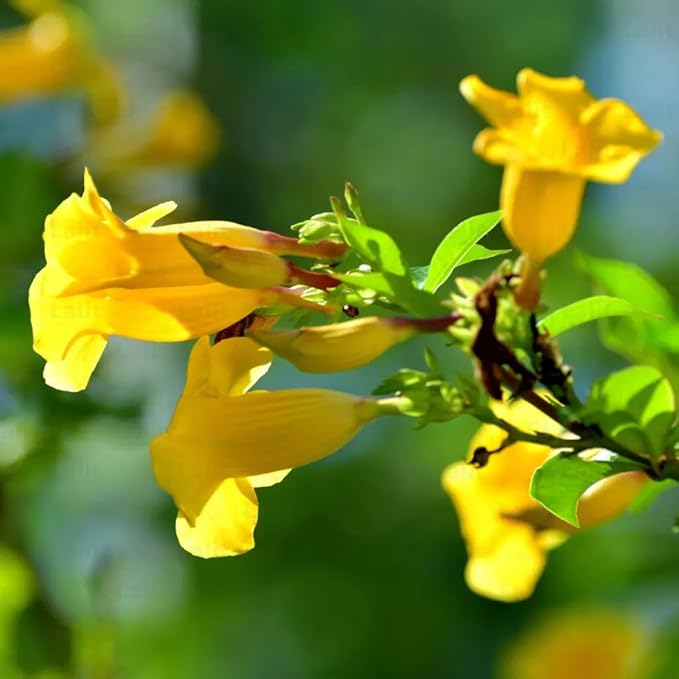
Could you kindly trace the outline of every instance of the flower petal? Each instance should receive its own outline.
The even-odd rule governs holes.
[[[633,109],[622,101],[611,99],[604,99],[594,103],[583,112],[581,120],[587,139],[590,160],[582,173],[585,178],[608,183],[620,183],[627,180],[639,161],[656,147],[662,138],[661,133],[649,127]]]
[[[87,334],[77,338],[72,342],[61,360],[47,361],[43,373],[45,382],[48,386],[63,391],[76,392],[85,389],[94,370],[107,344],[108,337],[98,334]]]
[[[152,227],[158,221],[175,211],[177,207],[177,203],[173,201],[166,201],[147,209],[126,221],[127,226],[135,231]]]
[[[570,240],[576,227],[585,186],[585,180],[579,177],[548,171],[527,170],[516,164],[511,164],[505,167],[501,192],[501,204],[504,230],[514,245],[536,263],[540,263],[561,250]]]
[[[497,600],[507,602],[519,601],[530,597],[540,576],[545,568],[546,555],[537,543],[532,526],[517,524],[504,532],[491,552],[480,554],[471,553],[465,571],[465,578],[468,585],[477,594]]]
[[[265,487],[269,487],[277,484],[284,480],[290,472],[290,469],[277,471],[248,477],[249,482],[256,488]]]
[[[473,148],[474,152],[488,162],[494,164],[507,164],[515,161],[519,161],[523,158],[524,154],[523,150],[518,146],[515,139],[503,130],[487,128],[479,133],[474,140]]]
[[[235,337],[217,343],[211,350],[208,389],[213,396],[236,396],[245,393],[260,379],[268,372],[272,361],[271,351],[244,337]]]
[[[251,550],[254,546],[254,531],[258,517],[258,501],[252,485],[247,479],[231,478],[223,481],[209,498],[193,521],[180,511],[177,517],[175,525],[178,541],[185,550],[198,557],[209,558],[237,555]]]
[[[595,100],[586,88],[585,81],[576,76],[564,77],[551,77],[537,72],[529,68],[524,68],[517,74],[517,89],[522,100],[539,99],[548,99],[561,110],[575,118]]]
[[[378,408],[374,403],[348,394],[322,389],[298,389],[272,392],[252,392],[241,396],[217,398],[188,398],[180,401],[167,433],[154,439],[150,447],[157,482],[173,496],[178,507],[191,519],[198,515],[203,505],[224,478],[260,475],[306,464],[332,453],[348,442],[366,422],[378,415]]]
[[[519,117],[523,115],[522,105],[518,97],[511,93],[493,88],[486,84],[476,74],[464,78],[460,84],[460,92],[469,103],[492,125],[496,127],[508,127],[514,124]]]

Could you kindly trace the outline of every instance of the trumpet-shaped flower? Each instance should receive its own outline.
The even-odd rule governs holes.
[[[155,438],[151,445],[152,466],[159,485],[172,495],[179,510],[176,528],[180,544],[191,553],[204,557],[223,556],[241,553],[254,547],[253,534],[257,519],[257,501],[254,488],[279,482],[291,467],[299,466],[328,455],[347,443],[363,425],[380,414],[378,402],[324,389],[294,389],[271,392],[259,391],[245,392],[269,369],[271,352],[247,338],[229,338],[210,347],[206,336],[197,342],[190,357],[185,388],[167,432]]]
[[[174,209],[174,203],[158,205],[124,223],[99,195],[87,171],[83,196],[71,195],[46,219],[44,232],[46,265],[34,278],[29,294],[35,351],[46,359],[45,381],[55,388],[72,391],[85,388],[111,334],[151,341],[179,341],[215,332],[243,318],[257,308],[279,303],[320,308],[285,288],[241,289],[220,284],[207,277],[179,241],[178,234],[185,233],[212,243],[257,248],[268,251],[323,256],[338,249],[337,244],[300,245],[293,239],[228,222],[200,222],[154,227],[154,222]]]
[[[528,494],[532,474],[553,452],[549,447],[518,441],[490,457],[487,466],[475,468],[464,462],[451,464],[444,472],[442,482],[456,508],[469,555],[465,576],[468,586],[478,594],[502,601],[516,601],[530,597],[545,566],[547,551],[561,544],[575,529],[550,513]],[[578,507],[578,520],[581,528],[591,527],[620,515],[648,479],[642,472],[627,472],[610,477],[592,485],[581,498]],[[560,434],[557,426],[533,407],[522,401],[508,408],[498,405],[496,413],[523,431]],[[504,430],[492,425],[483,425],[472,441],[471,450],[483,447],[491,451],[499,448],[506,436]]]
[[[458,320],[458,316],[454,314],[445,317],[422,320],[413,318],[387,317],[372,317],[356,319],[335,324],[280,331],[266,330],[250,330],[248,335],[292,363],[300,370],[313,373],[335,372],[356,368],[370,362],[395,345],[406,340],[418,332],[438,332],[444,330]]]
[[[576,77],[552,78],[524,68],[517,76],[518,96],[489,87],[476,76],[469,76],[460,83],[462,95],[493,125],[476,136],[473,150],[489,162],[505,166],[500,199],[505,231],[512,242],[525,256],[522,282],[517,292],[517,299],[523,307],[532,308],[538,303],[539,273],[544,261],[563,248],[571,238],[576,226],[586,182],[590,180],[608,183],[620,183],[626,181],[639,161],[659,143],[661,135],[647,126],[635,111],[622,101],[611,99],[596,100],[586,89],[584,81]]]

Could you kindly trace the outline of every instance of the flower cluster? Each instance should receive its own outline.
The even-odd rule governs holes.
[[[586,181],[622,182],[660,139],[624,102],[593,99],[579,78],[550,78],[525,69],[518,76],[519,96],[493,90],[473,75],[462,82],[462,93],[494,126],[478,135],[474,149],[490,162],[506,165],[500,199],[504,230],[523,257],[518,267],[505,261],[484,281],[457,279],[458,295],[443,287],[457,266],[498,255],[477,243],[500,220],[497,212],[468,219],[444,238],[427,267],[410,267],[390,234],[367,225],[354,188],[348,184],[345,196],[350,215],[336,198],[331,209],[297,225],[296,239],[221,220],[156,225],[175,210],[173,201],[154,206],[124,221],[99,194],[87,170],[82,195],[72,194],[45,219],[45,265],[32,282],[29,297],[35,351],[45,359],[44,381],[58,390],[77,391],[85,389],[111,335],[156,342],[196,340],[188,365],[185,386],[168,429],[150,443],[157,483],[171,495],[177,507],[176,534],[183,548],[200,557],[236,555],[253,548],[258,512],[256,489],[281,482],[294,467],[313,462],[343,447],[364,425],[385,414],[415,417],[421,426],[468,414],[484,423],[472,442],[469,461],[453,463],[443,474],[443,484],[455,506],[470,556],[465,575],[471,590],[492,598],[514,602],[531,594],[545,566],[546,554],[573,533],[619,516],[650,479],[677,478],[673,394],[662,375],[648,368],[596,385],[585,405],[576,397],[571,370],[564,364],[554,337],[561,329],[608,315],[630,313],[623,301],[588,303],[584,311],[537,319],[541,268],[574,234]],[[427,370],[402,370],[379,385],[368,397],[319,388],[293,388],[275,391],[250,390],[269,369],[274,353],[304,372],[323,373],[361,368],[396,345],[422,333],[438,333],[473,359],[477,379],[448,380],[436,355],[426,352]],[[133,153],[122,153],[118,161],[180,157],[193,142],[167,149],[163,132]],[[176,104],[203,127],[195,102],[185,99]],[[558,479],[570,478],[562,492]]]

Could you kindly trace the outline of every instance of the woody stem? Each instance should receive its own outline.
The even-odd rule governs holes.
[[[560,417],[559,410],[552,404],[531,389],[525,389],[518,378],[505,368],[499,366],[498,371],[502,380],[516,395],[536,408],[548,417],[579,437],[588,442],[588,447],[601,447],[641,464],[649,469],[649,460],[640,455],[621,446],[616,442],[580,421],[565,421]]]

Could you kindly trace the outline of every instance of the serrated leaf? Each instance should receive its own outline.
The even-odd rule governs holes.
[[[405,278],[391,274],[379,272],[352,272],[344,274],[333,273],[334,277],[354,288],[366,290],[372,290],[404,308],[410,313],[417,316],[424,317],[440,315],[443,310],[440,304],[433,295],[422,290],[415,288],[409,278]]]
[[[640,466],[617,456],[609,461],[584,460],[577,455],[571,454],[559,453],[550,458],[533,473],[530,486],[530,495],[550,512],[575,527],[579,526],[577,512],[579,500],[586,490],[600,480],[619,473],[630,471],[639,470]]]
[[[341,215],[339,221],[341,231],[348,245],[376,269],[381,272],[388,273],[403,277],[409,277],[409,272],[405,259],[398,246],[391,236],[384,231],[365,225]]]
[[[433,292],[446,282],[455,269],[475,244],[498,224],[501,218],[501,211],[496,211],[475,216],[468,219],[459,224],[449,232],[436,249],[430,261],[428,276],[424,289]]]
[[[555,337],[577,326],[599,319],[615,316],[626,316],[640,313],[639,309],[626,300],[610,296],[600,295],[587,298],[565,306],[553,312],[539,321],[538,327],[547,329],[551,336]]]
[[[675,416],[675,403],[673,391],[670,384],[657,369],[649,366],[634,366],[610,375],[594,383],[583,412],[583,420],[589,424],[597,424],[604,433],[620,444],[652,460],[656,460],[668,444],[669,435]]]

